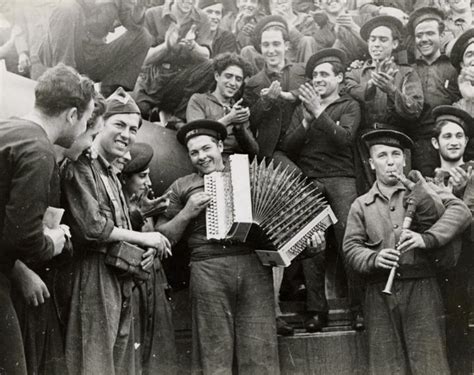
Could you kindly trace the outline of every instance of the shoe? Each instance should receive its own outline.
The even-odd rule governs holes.
[[[362,314],[363,313],[357,312],[359,313],[355,313],[353,319],[352,324],[352,328],[357,331],[361,331],[365,329],[364,318]]]
[[[277,334],[279,335],[286,336],[290,336],[294,334],[294,330],[283,318],[279,317],[276,318]]]
[[[317,313],[305,321],[305,327],[306,331],[312,333],[317,332],[321,332],[323,328],[327,326],[327,314]]]

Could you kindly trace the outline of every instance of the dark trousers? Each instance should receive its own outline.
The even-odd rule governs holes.
[[[279,375],[279,365],[272,274],[271,268],[262,266],[256,254],[229,256],[191,262],[190,292],[192,301],[193,357],[192,362],[193,374],[232,374],[232,367],[236,368],[240,375],[260,374]]]
[[[0,374],[5,375],[27,374],[22,337],[18,320],[10,295],[10,282],[4,274],[0,272],[0,360]]]

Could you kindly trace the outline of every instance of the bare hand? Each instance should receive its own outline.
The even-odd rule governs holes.
[[[401,253],[398,250],[389,248],[385,248],[378,252],[375,259],[375,267],[378,268],[386,269],[390,269],[393,267],[398,267],[398,263],[399,259]]]
[[[50,298],[50,294],[46,285],[38,275],[21,262],[16,262],[12,275],[15,285],[19,290],[26,303],[36,307],[45,302],[45,299]]]
[[[326,248],[326,242],[325,235],[323,231],[316,231],[307,241],[307,246],[315,249],[315,252],[321,252],[325,250]]]
[[[162,234],[158,232],[144,232],[140,234],[140,245],[146,248],[154,248],[160,251],[166,251],[166,249],[170,249],[171,247],[169,240]]]
[[[379,73],[373,71],[371,77],[371,79],[374,85],[387,94],[391,94],[395,93],[396,89],[395,85],[394,84],[394,77],[386,73],[381,72]]]
[[[165,40],[167,48],[174,50],[178,46],[179,32],[178,28],[176,24],[172,23],[168,29],[165,35]]]
[[[342,14],[337,17],[336,18],[335,22],[336,26],[341,27],[345,27],[355,31],[359,32],[359,27],[354,21],[351,15],[349,14]]]
[[[250,112],[249,108],[243,107],[242,108],[241,104],[243,100],[242,97],[240,100],[235,103],[231,109],[231,110],[225,117],[229,124],[233,123],[235,124],[239,124],[244,123],[248,121],[250,116]]]
[[[154,263],[154,259],[157,252],[156,249],[152,248],[148,248],[148,250],[143,253],[142,258],[143,259],[140,264],[140,265],[143,270],[147,270],[151,268],[152,267]]]
[[[354,60],[347,69],[347,71],[349,71],[357,69],[361,69],[363,67],[364,63],[364,61],[360,60]]]
[[[51,239],[53,243],[54,247],[54,256],[61,254],[65,244],[66,240],[64,229],[60,228],[51,229],[47,227],[43,227],[43,233]]]
[[[313,85],[309,83],[304,83],[306,84],[300,86],[299,91],[299,98],[309,113],[311,113],[316,119],[320,115],[322,111],[321,104],[321,99],[319,93],[314,89]]]
[[[455,193],[462,192],[465,188],[468,182],[472,175],[472,166],[469,166],[467,171],[464,171],[464,169],[460,167],[455,167],[450,170],[450,176],[451,174],[450,181],[452,186]]]
[[[261,96],[270,99],[277,99],[280,95],[281,91],[282,91],[280,82],[278,81],[273,81],[269,87],[261,90]]]
[[[169,196],[171,192],[169,191],[163,195],[159,197],[150,199],[149,196],[152,196],[153,192],[148,186],[141,194],[137,196],[133,196],[131,199],[131,203],[135,203],[144,217],[152,217],[160,214],[166,211],[170,203]]]
[[[211,197],[208,193],[204,192],[199,192],[192,195],[188,200],[183,210],[185,211],[187,218],[191,219],[196,217],[206,208],[210,201]]]
[[[18,67],[18,71],[21,73],[23,73],[27,71],[31,66],[31,62],[29,57],[27,53],[23,52],[19,54]]]
[[[247,22],[241,29],[241,32],[247,36],[252,36],[254,32],[255,26],[255,24],[251,22]]]
[[[426,245],[421,235],[421,234],[412,231],[408,229],[402,231],[399,241],[398,249],[399,249],[401,253],[411,250],[419,248],[420,249],[425,249]]]

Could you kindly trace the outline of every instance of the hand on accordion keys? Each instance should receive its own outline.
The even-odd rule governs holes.
[[[324,231],[319,230],[314,233],[307,241],[307,247],[306,251],[310,252],[312,254],[316,254],[324,251],[326,247],[326,242],[325,235]]]

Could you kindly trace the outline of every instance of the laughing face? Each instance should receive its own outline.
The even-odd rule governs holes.
[[[339,85],[343,80],[342,74],[335,75],[331,63],[323,63],[316,66],[313,71],[313,78],[312,80],[313,86],[322,98],[325,98],[331,95],[339,89]]]
[[[222,18],[223,6],[222,4],[214,4],[203,9],[203,10],[206,14],[208,17],[210,23],[210,27],[211,31],[216,31],[218,28],[220,24]]]
[[[371,58],[376,61],[381,61],[390,57],[392,53],[398,46],[398,41],[393,38],[392,30],[388,27],[384,26],[380,26],[373,29],[370,34],[368,41],[368,47]]]
[[[232,66],[227,67],[221,74],[215,73],[216,89],[222,97],[228,99],[233,98],[243,84],[243,72],[241,68],[237,66]]]
[[[284,65],[285,58],[285,54],[288,47],[288,43],[284,39],[282,30],[270,28],[262,33],[261,40],[261,49],[265,62],[268,67],[276,69]]]
[[[438,21],[434,20],[427,20],[417,25],[415,29],[415,43],[416,47],[424,59],[428,60],[433,58],[439,53],[441,44],[441,36],[439,30],[439,25]]]
[[[446,122],[446,125],[442,126],[441,132],[438,138],[433,138],[432,141],[433,147],[438,151],[441,158],[446,161],[451,162],[457,162],[463,158],[464,153],[468,140],[462,127],[455,123],[451,122]]]
[[[117,114],[107,118],[103,129],[96,139],[95,144],[98,151],[108,162],[112,162],[115,159],[125,154],[134,142],[139,128],[140,119],[139,114],[131,113],[129,114]]]
[[[199,135],[188,140],[187,144],[188,152],[191,162],[200,174],[208,174],[217,171],[223,170],[224,166],[221,153],[223,152],[223,145],[222,141],[217,141],[213,138],[207,135]]]

